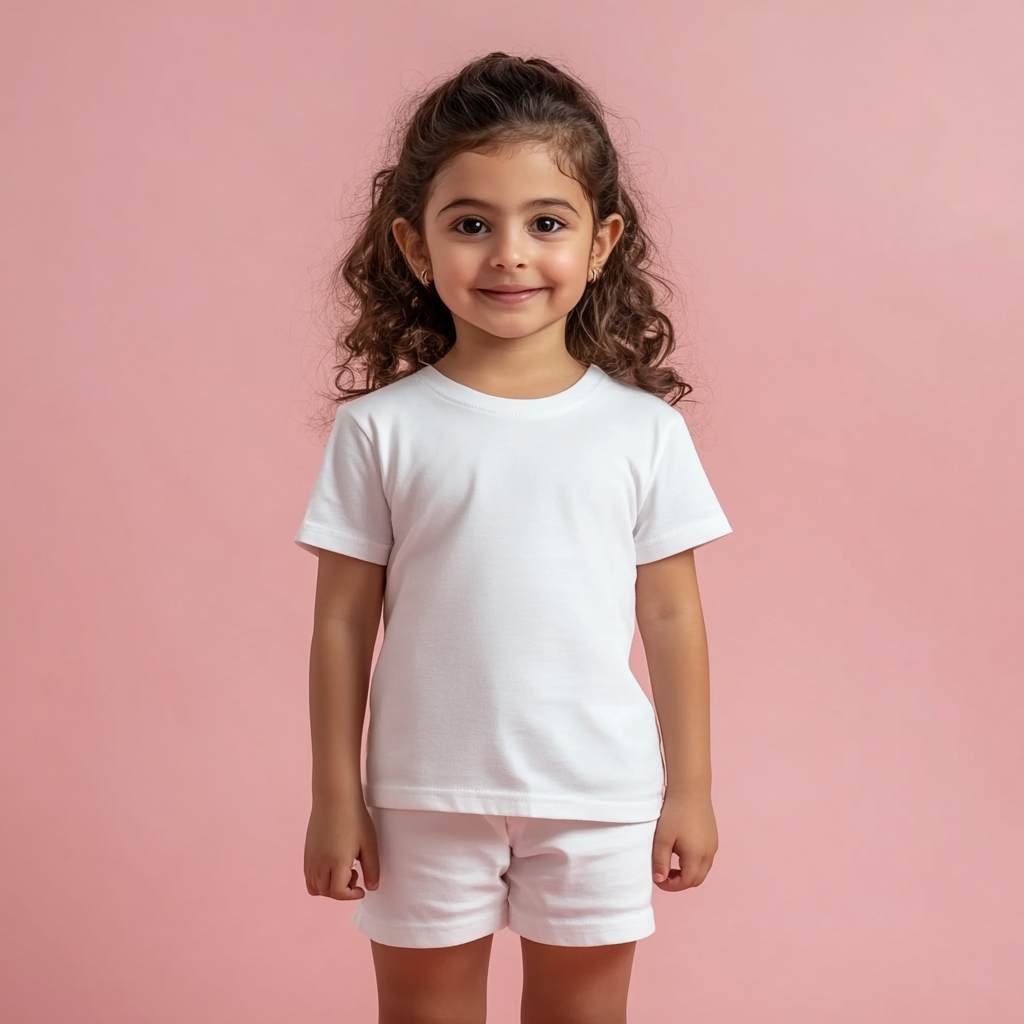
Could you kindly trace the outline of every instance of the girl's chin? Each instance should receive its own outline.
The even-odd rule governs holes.
[[[493,337],[509,340],[514,340],[534,335],[551,326],[558,318],[543,317],[539,318],[512,317],[491,319],[478,317],[473,319],[463,318],[470,327]]]
[[[505,309],[496,309],[492,306],[486,310],[482,310],[478,307],[461,311],[453,310],[455,319],[486,333],[501,337],[524,337],[538,332],[565,317],[570,310],[560,311],[551,309],[548,304],[533,303],[518,307],[509,307]]]

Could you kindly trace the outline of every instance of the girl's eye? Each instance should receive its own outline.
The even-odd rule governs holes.
[[[540,233],[555,233],[560,228],[564,226],[560,221],[553,217],[549,216],[540,216],[535,223]]]
[[[479,218],[470,217],[462,220],[456,225],[456,229],[462,233],[473,235],[479,234],[484,230],[485,226]]]

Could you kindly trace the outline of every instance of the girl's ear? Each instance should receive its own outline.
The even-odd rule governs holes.
[[[429,259],[426,253],[422,238],[409,221],[404,218],[396,218],[392,223],[392,233],[410,268],[415,276],[419,276],[425,267],[429,267]]]
[[[599,266],[604,264],[614,247],[621,237],[624,229],[624,219],[620,214],[614,213],[600,223],[595,234],[592,250],[592,259]]]

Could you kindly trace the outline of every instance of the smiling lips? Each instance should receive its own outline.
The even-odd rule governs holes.
[[[480,293],[493,300],[508,305],[513,305],[523,303],[541,292],[544,288],[524,288],[517,286],[499,286],[491,289],[477,289]]]

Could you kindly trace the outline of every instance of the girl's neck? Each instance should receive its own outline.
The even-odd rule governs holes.
[[[526,338],[507,339],[490,336],[480,337],[481,332],[458,330],[456,344],[434,365],[437,370],[456,382],[480,392],[496,397],[529,399],[549,397],[567,389],[582,377],[588,368],[570,355],[565,346],[564,321],[551,327],[562,327],[561,331],[549,329]]]

